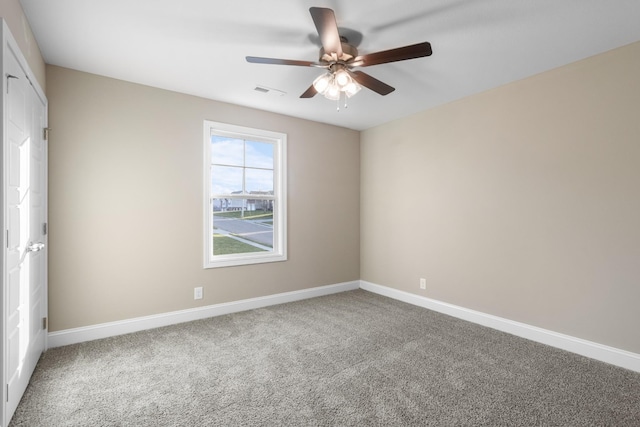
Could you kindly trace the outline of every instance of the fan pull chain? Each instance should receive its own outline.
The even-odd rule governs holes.
[[[340,112],[340,103],[342,95],[342,93],[340,93],[337,100],[337,112]],[[348,98],[345,93],[344,98],[344,109],[347,109],[348,107],[348,106],[347,102]]]

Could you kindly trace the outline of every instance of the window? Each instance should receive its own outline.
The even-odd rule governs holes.
[[[204,171],[205,241],[204,267],[209,268],[279,261],[286,261],[286,134],[207,121],[204,125]]]

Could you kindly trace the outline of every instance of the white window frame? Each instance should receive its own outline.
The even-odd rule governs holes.
[[[284,261],[287,261],[287,212],[286,169],[287,135],[282,133],[204,120],[204,199],[204,269]],[[211,195],[211,138],[213,134],[254,141],[272,143],[274,150],[274,171],[273,230],[273,250],[269,252],[260,252],[219,255],[213,255],[213,213],[211,207],[211,199],[221,195]],[[247,194],[243,194],[234,197],[252,198],[256,196]]]

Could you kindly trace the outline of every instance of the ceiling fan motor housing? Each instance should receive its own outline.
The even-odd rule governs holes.
[[[345,62],[350,60],[358,56],[358,52],[356,47],[345,42],[341,42],[341,45],[343,53],[340,58],[335,57],[335,52],[326,53],[324,47],[320,48],[319,60],[325,62],[335,62],[340,61]]]

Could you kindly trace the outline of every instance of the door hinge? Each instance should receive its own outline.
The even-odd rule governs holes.
[[[7,228],[6,233],[6,247],[9,248],[9,231]]]
[[[46,127],[48,128],[43,128],[43,138],[44,140],[48,140],[50,130],[52,129],[50,128]]]
[[[42,233],[43,235],[47,235],[48,229],[48,225],[45,221],[45,223],[43,223],[42,228]]]
[[[9,402],[9,384],[6,384],[6,402]]]
[[[49,329],[48,328],[48,319],[47,317],[43,317],[42,322],[43,320],[42,327],[45,330]]]

